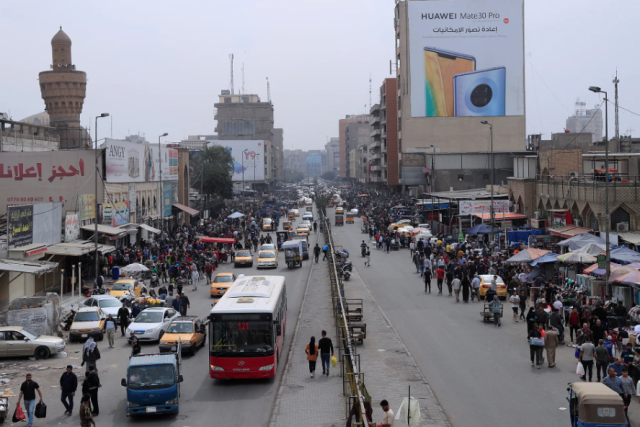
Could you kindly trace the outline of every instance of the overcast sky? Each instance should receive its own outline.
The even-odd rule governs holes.
[[[73,42],[73,63],[88,75],[87,95],[81,120],[83,125],[93,127],[93,117],[105,111],[113,116],[113,138],[124,138],[127,134],[144,133],[149,141],[168,131],[167,141],[178,141],[190,134],[210,134],[214,133],[213,106],[221,89],[229,89],[230,75],[229,53],[235,53],[235,91],[241,91],[243,62],[245,93],[257,93],[263,101],[267,99],[267,76],[271,84],[271,96],[275,110],[275,126],[283,128],[285,148],[321,149],[329,136],[338,136],[338,118],[369,111],[369,79],[371,75],[373,103],[377,103],[380,84],[389,74],[389,61],[394,56],[393,0],[328,0],[312,2],[285,0],[224,2],[220,0],[196,1],[45,1],[1,0],[0,31],[3,41],[0,71],[0,112],[9,112],[16,121],[45,109],[38,85],[38,73],[51,65],[51,39],[61,25]],[[577,97],[587,102],[588,109],[599,102],[599,96],[586,90],[592,84],[609,90],[613,101],[613,78],[617,67],[620,80],[620,106],[640,114],[636,26],[633,16],[640,16],[639,0],[531,0],[525,3],[525,55],[527,134],[562,132],[567,117],[572,114]],[[620,109],[620,134],[640,134],[640,117]],[[110,136],[109,119],[101,119],[99,138]],[[610,108],[610,134],[614,132],[613,108]]]

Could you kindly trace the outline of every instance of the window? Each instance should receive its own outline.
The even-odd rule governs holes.
[[[611,230],[616,230],[619,223],[625,223],[629,224],[630,222],[630,215],[627,211],[620,207],[620,208],[616,209],[611,215]]]
[[[245,96],[243,97],[242,98],[242,102],[245,103],[249,103],[250,101],[249,102],[249,97]]]
[[[225,97],[224,99],[224,103],[230,103],[232,102],[231,97]]]

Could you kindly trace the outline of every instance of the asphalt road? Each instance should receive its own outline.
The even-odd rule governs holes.
[[[109,349],[106,339],[98,344],[102,355],[99,365],[100,375],[103,386],[99,391],[100,415],[95,419],[98,426],[118,426],[127,425],[163,427],[190,427],[214,425],[227,426],[265,426],[269,424],[271,412],[293,336],[310,270],[311,261],[304,261],[302,268],[288,270],[284,261],[284,253],[280,252],[279,268],[272,270],[257,270],[255,266],[251,268],[235,268],[230,264],[223,264],[215,273],[233,271],[237,274],[248,274],[282,275],[286,277],[288,296],[288,315],[289,323],[285,340],[285,347],[276,378],[267,380],[231,381],[212,380],[209,376],[208,346],[200,349],[195,356],[184,356],[182,367],[184,381],[181,386],[180,414],[176,416],[155,416],[146,418],[132,419],[126,417],[126,389],[120,385],[120,380],[125,377],[130,349],[118,332],[115,349]],[[208,287],[203,280],[197,291],[186,290],[192,304],[188,315],[197,315],[204,318],[209,314],[213,300],[210,296]],[[64,409],[59,402],[48,401],[47,425],[78,426],[77,410],[71,419],[62,415]],[[157,344],[143,344],[143,353],[157,351]],[[71,354],[81,348],[81,344],[72,344],[66,349]],[[311,234],[310,243],[314,246],[318,235]],[[41,387],[50,387],[53,385],[40,383]],[[35,421],[36,426],[45,424]],[[79,407],[78,396],[75,403]]]
[[[362,221],[358,217],[355,224],[332,228],[337,245],[343,245],[351,254],[356,273],[351,280],[362,279],[412,354],[454,426],[459,427],[489,427],[502,426],[537,427],[541,425],[560,426],[570,424],[567,406],[567,383],[579,380],[575,373],[576,361],[573,348],[561,346],[557,349],[556,367],[536,369],[530,365],[526,323],[515,323],[511,318],[512,310],[507,302],[504,307],[505,317],[500,328],[481,321],[482,303],[458,303],[444,291],[443,295],[438,295],[434,279],[431,294],[424,293],[424,285],[411,262],[408,248],[387,254],[375,249],[375,245],[371,244],[371,267],[365,267],[359,246],[364,238],[369,244],[369,238],[360,232]],[[631,419],[639,412],[636,399],[629,412]],[[327,212],[333,219],[333,209]]]

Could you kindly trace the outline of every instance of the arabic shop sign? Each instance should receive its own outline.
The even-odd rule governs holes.
[[[116,227],[125,224],[129,222],[129,202],[119,202],[121,203],[109,204],[102,204],[102,224],[111,226]]]
[[[65,150],[54,152],[3,152],[0,158],[0,215],[6,213],[7,206],[25,205],[40,203],[63,203],[64,211],[75,211],[79,206],[79,194],[94,193],[92,173],[95,160],[95,150]]]
[[[25,206],[12,206],[8,207],[8,241],[9,247],[16,247],[25,246],[33,243],[33,205],[27,205]]]
[[[95,194],[83,194],[78,197],[78,219],[81,221],[87,220],[91,220],[95,218]]]

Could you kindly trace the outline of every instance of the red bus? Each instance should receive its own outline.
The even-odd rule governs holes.
[[[211,311],[209,317],[210,321],[209,328],[210,377],[216,379],[270,378],[275,376],[283,349],[286,326],[286,316],[287,302],[286,285],[284,276],[241,276],[232,285]]]

